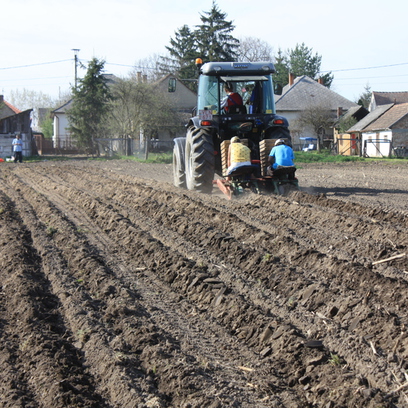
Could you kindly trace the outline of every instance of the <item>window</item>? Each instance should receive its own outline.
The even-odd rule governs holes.
[[[175,92],[176,90],[176,78],[169,78],[168,88],[168,92]]]

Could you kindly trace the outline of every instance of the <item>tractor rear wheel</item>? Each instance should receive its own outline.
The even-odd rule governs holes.
[[[186,137],[181,137],[174,139],[173,156],[173,182],[174,186],[181,188],[186,188],[185,160],[185,153]]]
[[[208,130],[192,127],[190,127],[187,133],[185,149],[185,162],[186,184],[188,189],[198,191],[204,193],[211,193],[213,185],[213,181],[215,169],[214,147],[212,135]]]

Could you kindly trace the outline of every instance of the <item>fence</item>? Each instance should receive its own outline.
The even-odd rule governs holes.
[[[128,156],[146,154],[146,141],[142,141],[128,138],[97,138],[98,153],[107,155],[109,158],[115,155]],[[149,140],[148,139],[147,152],[156,153],[162,153],[170,151],[173,149],[174,141],[172,140],[163,141],[155,139]]]
[[[59,147],[54,147],[53,139],[47,139],[41,134],[34,134],[36,146],[37,151],[39,155],[60,155],[79,154],[84,153],[82,150],[77,148],[73,145],[66,145]]]

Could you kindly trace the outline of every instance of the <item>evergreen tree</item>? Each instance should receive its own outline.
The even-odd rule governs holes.
[[[306,75],[312,78],[316,78],[320,70],[321,62],[322,57],[317,54],[312,55],[312,49],[309,49],[303,42],[301,45],[297,44],[295,48],[289,51],[288,57],[289,67],[290,72],[296,77]]]
[[[44,118],[40,120],[39,125],[43,134],[46,139],[52,139],[54,130],[53,127],[53,123],[54,121],[50,114],[50,111],[48,111]]]
[[[108,80],[103,75],[104,66],[105,62],[94,58],[89,63],[86,74],[82,80],[80,78],[78,87],[72,89],[73,97],[73,102],[71,107],[67,112],[69,123],[69,130],[71,134],[77,141],[77,145],[84,148],[93,155],[96,153],[96,138],[103,136],[105,120],[109,110],[109,103],[111,96],[107,83]]]
[[[202,24],[197,26],[193,31],[186,24],[176,32],[174,38],[170,38],[170,45],[165,47],[170,55],[162,57],[160,66],[163,73],[174,73],[181,79],[190,80],[198,78],[195,63],[196,58],[201,58],[204,62],[213,61],[235,61],[237,56],[237,50],[239,46],[239,40],[233,37],[231,33],[235,29],[231,21],[225,21],[227,14],[222,12],[214,0],[211,10],[200,16]],[[196,83],[189,81],[184,83],[192,89],[196,89]]]
[[[281,49],[279,49],[275,67],[277,72],[275,76],[275,82],[277,86],[283,88],[289,81],[289,73],[293,74],[295,78],[304,75],[316,80],[321,77],[323,83],[326,87],[330,88],[333,78],[332,74],[328,73],[323,76],[319,75],[320,71],[322,57],[316,53],[312,54],[312,49],[307,47],[303,42],[301,45],[297,44],[295,48],[287,50],[286,54],[283,53]]]
[[[360,95],[357,103],[362,106],[368,109],[369,105],[370,105],[372,93],[371,88],[368,83],[367,84],[364,89],[364,92]]]
[[[276,72],[274,75],[275,93],[278,95],[282,94],[282,90],[284,86],[288,83],[289,71],[288,65],[285,57],[282,50],[279,48],[277,54],[275,58],[275,62],[274,64]]]
[[[162,57],[163,64],[161,66],[163,73],[176,73],[180,79],[190,79],[196,77],[195,59],[199,57],[197,42],[196,33],[190,30],[189,26],[185,25],[175,33],[175,38],[170,38],[170,46],[165,46],[169,53],[170,57]]]
[[[214,0],[210,11],[200,15],[202,24],[197,27],[196,35],[198,43],[198,47],[203,61],[235,61],[237,56],[237,50],[239,46],[239,40],[233,37],[231,33],[232,33],[235,27],[232,23],[232,21],[225,21],[227,14],[222,12],[218,7]]]

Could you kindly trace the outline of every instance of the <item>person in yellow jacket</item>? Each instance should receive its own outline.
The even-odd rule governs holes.
[[[234,136],[231,141],[228,152],[228,166],[227,173],[228,175],[234,170],[242,166],[251,166],[251,151],[248,147],[241,143],[240,137]]]

